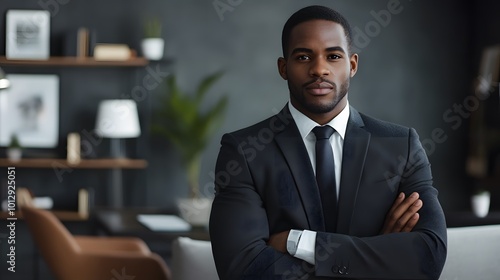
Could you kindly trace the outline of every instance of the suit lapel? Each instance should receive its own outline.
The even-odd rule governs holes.
[[[350,116],[343,146],[343,153],[341,177],[337,229],[337,233],[348,234],[356,200],[358,190],[365,162],[366,155],[370,139],[370,133],[363,129],[364,124],[359,114],[354,108],[350,107]]]
[[[286,160],[290,169],[297,187],[308,221],[309,229],[316,231],[325,231],[319,193],[314,174],[307,151],[304,144],[297,127],[291,116],[287,106],[279,113],[284,115],[288,114],[290,122],[284,124],[285,128],[275,136],[275,140]]]

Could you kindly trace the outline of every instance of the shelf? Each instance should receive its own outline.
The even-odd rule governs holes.
[[[44,159],[43,158],[31,159],[22,159],[16,162],[4,158],[0,158],[0,167],[34,168],[63,168],[86,169],[109,169],[113,168],[134,169],[142,169],[146,168],[148,164],[146,160],[136,159],[87,159],[81,160],[81,162],[77,164],[71,164],[65,159],[52,159],[48,158]]]
[[[86,57],[82,58],[76,57],[51,57],[47,60],[12,60],[8,59],[4,56],[0,56],[0,66],[43,66],[78,67],[142,67],[148,65],[149,61],[142,57],[135,57],[125,61],[97,61],[92,57]]]
[[[54,210],[50,210],[59,220],[64,221],[84,221],[88,220],[88,216],[82,215],[76,211],[70,211]],[[9,216],[7,211],[0,211],[0,220],[5,220],[10,217],[14,217],[18,219],[23,219],[22,212],[23,211],[17,211],[15,212],[15,216]]]

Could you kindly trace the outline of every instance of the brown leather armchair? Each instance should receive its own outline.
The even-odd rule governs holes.
[[[22,207],[22,213],[28,225],[29,229],[40,252],[55,277],[60,280],[90,280],[130,279],[167,280],[171,279],[169,269],[163,259],[158,255],[150,251],[148,247],[142,240],[137,238],[73,236],[51,212],[31,207]]]

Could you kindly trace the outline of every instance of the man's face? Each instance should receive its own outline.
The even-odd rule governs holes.
[[[348,43],[342,26],[334,22],[325,20],[310,20],[302,23],[294,27],[291,32],[288,44],[288,51],[287,58],[279,58],[278,63],[279,73],[288,83],[292,105],[305,115],[319,123],[323,124],[334,118],[346,106],[350,78],[356,74],[358,58],[357,54],[348,55]]]

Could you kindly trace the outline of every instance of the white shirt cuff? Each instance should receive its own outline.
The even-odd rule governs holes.
[[[315,249],[316,237],[317,233],[315,231],[303,230],[302,234],[299,241],[296,253],[295,253],[294,257],[301,259],[313,265],[315,265]]]

